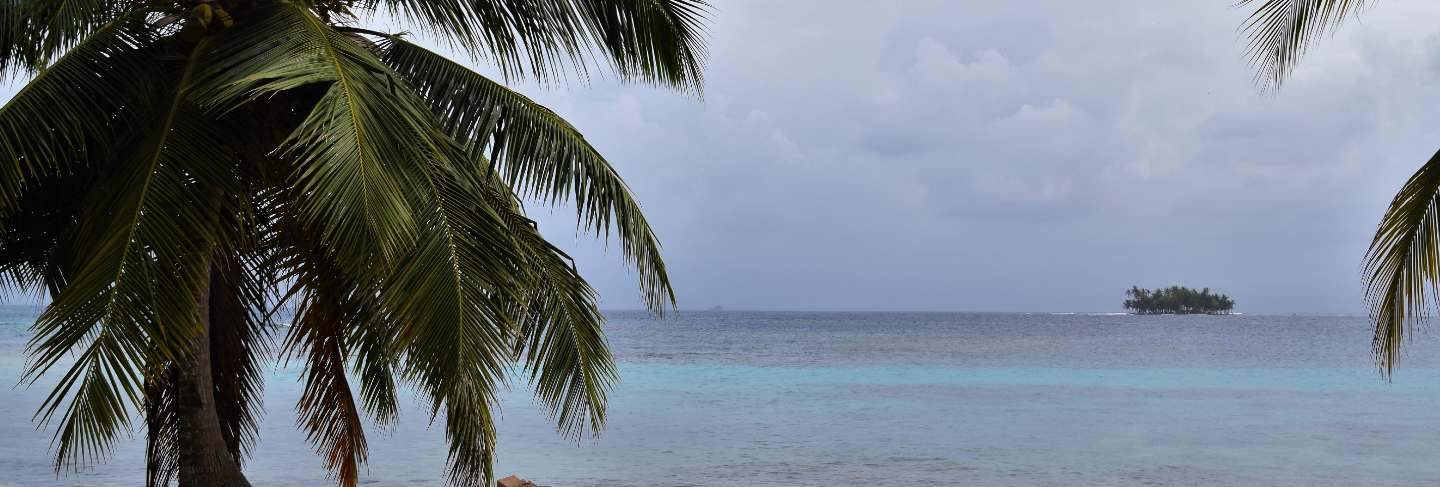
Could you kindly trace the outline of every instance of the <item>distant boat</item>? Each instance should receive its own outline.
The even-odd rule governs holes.
[[[719,305],[715,305],[707,309],[707,311],[712,311],[717,312],[724,311],[724,307]]]

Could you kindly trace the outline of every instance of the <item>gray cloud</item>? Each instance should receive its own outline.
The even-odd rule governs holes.
[[[641,87],[596,82],[589,87],[539,95],[577,123],[622,169],[661,231],[684,307],[872,309],[1114,310],[1126,286],[1180,283],[1225,289],[1250,311],[1359,311],[1359,261],[1374,225],[1395,189],[1436,148],[1437,54],[1436,6],[1388,2],[1322,44],[1281,92],[1267,97],[1253,85],[1236,27],[1246,14],[1223,3],[1117,1],[1095,3],[910,1],[886,5],[855,1],[731,2],[716,11],[708,91],[703,102]],[[632,285],[614,255],[576,238],[568,215],[559,209],[545,220],[550,232],[573,246],[610,307],[635,307]]]

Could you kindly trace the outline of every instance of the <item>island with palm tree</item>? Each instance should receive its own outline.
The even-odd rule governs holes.
[[[1213,293],[1207,288],[1197,291],[1183,286],[1174,286],[1152,290],[1132,286],[1126,293],[1129,298],[1124,303],[1125,310],[1133,310],[1138,314],[1230,314],[1234,306],[1234,300],[1226,295]]]

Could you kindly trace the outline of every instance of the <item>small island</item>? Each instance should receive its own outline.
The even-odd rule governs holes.
[[[1137,314],[1230,314],[1234,306],[1234,300],[1223,294],[1213,294],[1207,287],[1199,291],[1179,286],[1150,290],[1133,286],[1125,294],[1130,298],[1124,301],[1125,310],[1134,310]]]

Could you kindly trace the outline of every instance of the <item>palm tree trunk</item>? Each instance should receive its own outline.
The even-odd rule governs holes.
[[[177,401],[181,425],[179,435],[179,468],[178,479],[180,487],[251,487],[238,463],[228,448],[223,436],[215,401],[215,388],[212,374],[210,346],[210,297],[213,275],[207,262],[202,284],[196,296],[201,332],[193,339],[188,363],[181,361],[177,385]]]

